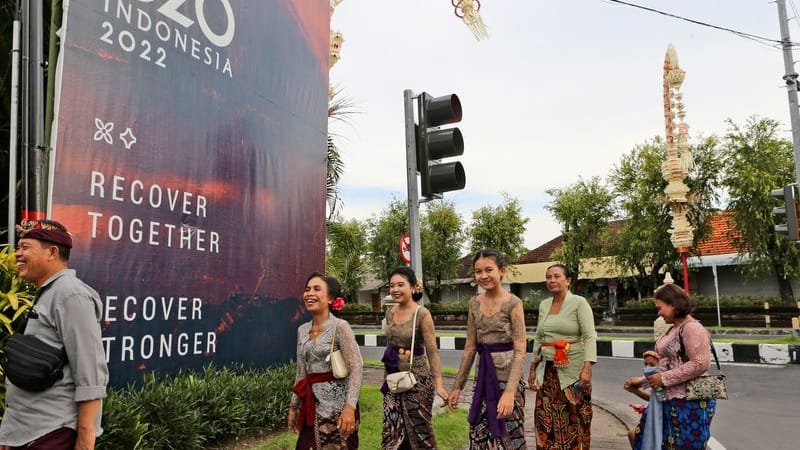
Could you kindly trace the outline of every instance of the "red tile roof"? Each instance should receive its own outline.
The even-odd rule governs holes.
[[[728,212],[721,212],[713,215],[710,219],[711,232],[709,237],[697,245],[694,252],[703,255],[716,255],[737,253],[738,250],[733,241],[735,234],[734,224],[732,214]]]
[[[737,253],[737,249],[731,236],[735,236],[734,225],[732,221],[732,215],[728,212],[720,212],[712,215],[710,221],[710,225],[712,229],[710,236],[705,240],[699,243],[694,252],[701,255],[715,255]],[[545,262],[552,261],[552,254],[563,244],[564,238],[563,234],[556,237],[536,248],[520,256],[515,262],[517,264],[523,264]],[[618,220],[609,223],[612,233],[618,231],[624,224],[625,220]]]
[[[554,238],[540,246],[526,253],[525,253],[515,260],[515,264],[523,264],[545,262],[552,261],[552,253],[562,245],[564,238],[563,234]]]

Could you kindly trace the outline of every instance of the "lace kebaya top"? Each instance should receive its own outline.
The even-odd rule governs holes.
[[[477,295],[470,301],[469,306],[467,336],[461,363],[454,385],[459,389],[463,389],[477,352],[475,343],[492,344],[514,342],[514,350],[491,353],[497,376],[498,381],[507,382],[505,392],[516,393],[522,373],[526,350],[526,333],[522,301],[514,295],[509,293],[497,312],[491,315],[484,315],[480,309],[481,301],[485,298],[484,294]],[[480,357],[488,357],[487,354]]]

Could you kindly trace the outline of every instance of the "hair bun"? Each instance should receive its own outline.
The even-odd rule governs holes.
[[[415,302],[419,302],[423,297],[423,292],[418,292],[416,291],[412,293],[412,298]]]

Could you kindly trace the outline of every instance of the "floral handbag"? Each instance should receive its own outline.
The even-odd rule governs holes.
[[[686,400],[728,399],[727,389],[725,384],[726,376],[722,373],[721,368],[713,342],[710,342],[711,351],[715,361],[718,373],[715,375],[703,375],[691,380],[686,383]],[[683,327],[679,330],[680,354],[680,358],[685,361],[687,358],[682,336]]]

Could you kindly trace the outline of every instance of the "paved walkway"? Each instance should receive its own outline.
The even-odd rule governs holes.
[[[602,406],[595,403],[593,409],[592,432],[591,449],[596,450],[624,450],[630,448],[627,438],[627,428],[621,420]],[[535,449],[535,437],[533,431],[533,407],[535,400],[535,392],[527,391],[525,412],[526,439],[529,449]],[[381,384],[383,380],[383,369],[366,367],[364,371],[364,382],[370,384]],[[472,395],[472,382],[470,379],[462,392],[461,399],[461,407],[468,408]],[[443,407],[441,400],[437,396],[434,407],[435,411]],[[448,390],[452,382],[452,377],[444,376],[451,379],[445,381],[445,386]]]

